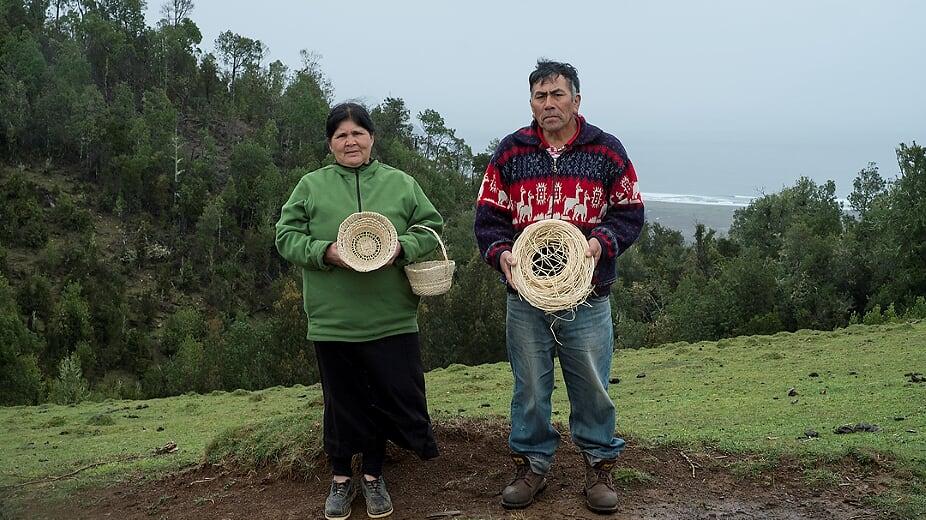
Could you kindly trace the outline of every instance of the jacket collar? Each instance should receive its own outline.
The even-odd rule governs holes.
[[[374,159],[369,162],[358,167],[350,167],[342,165],[338,163],[334,163],[335,168],[338,173],[343,176],[353,176],[358,174],[374,173],[378,168],[380,163]]]
[[[578,136],[571,143],[567,144],[566,148],[570,148],[577,145],[587,144],[594,141],[603,132],[599,128],[586,122],[585,118],[581,115],[577,115],[579,126]],[[536,121],[532,121],[531,125],[520,129],[513,134],[515,140],[521,144],[531,146],[543,147],[543,139],[541,138],[540,129]]]

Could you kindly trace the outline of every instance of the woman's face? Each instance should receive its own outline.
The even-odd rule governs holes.
[[[372,135],[365,129],[349,119],[345,119],[339,125],[333,134],[329,142],[329,147],[338,164],[349,167],[358,167],[368,162],[370,157],[374,139]]]

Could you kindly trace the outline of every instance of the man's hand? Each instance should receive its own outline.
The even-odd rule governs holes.
[[[588,248],[586,249],[585,256],[588,258],[594,258],[594,264],[596,267],[602,253],[602,249],[598,239],[593,237],[588,240]]]
[[[352,270],[354,269],[343,261],[339,254],[337,243],[333,242],[326,250],[324,257],[324,262],[329,265],[339,267],[346,269]]]
[[[501,253],[500,260],[500,266],[508,284],[517,291],[517,288],[513,281],[511,270],[513,266],[517,265],[517,260],[510,251],[505,251]]]

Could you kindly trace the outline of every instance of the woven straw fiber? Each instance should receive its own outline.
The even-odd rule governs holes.
[[[384,216],[375,212],[358,212],[349,216],[340,224],[337,240],[338,251],[343,261],[355,270],[361,272],[371,271],[386,265],[395,253],[398,246],[397,234],[394,225]]]
[[[455,268],[454,260],[449,260],[445,246],[440,237],[434,230],[426,226],[415,224],[408,229],[417,228],[425,229],[434,235],[437,239],[445,260],[428,261],[415,263],[407,265],[404,268],[414,294],[421,296],[433,296],[443,294],[449,290],[452,284],[452,279]]]
[[[512,277],[519,294],[533,306],[549,313],[575,308],[584,302],[593,289],[591,285],[595,259],[584,256],[589,243],[576,226],[563,220],[547,219],[528,225],[514,243],[512,253],[517,262],[512,268]]]

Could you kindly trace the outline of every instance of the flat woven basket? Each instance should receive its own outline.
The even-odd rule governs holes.
[[[361,272],[366,272],[378,269],[386,265],[395,253],[398,246],[397,233],[392,223],[384,216],[375,212],[358,212],[350,215],[340,224],[337,240],[338,251],[343,261],[355,270]]]
[[[455,262],[449,259],[445,246],[440,237],[434,230],[426,226],[415,224],[407,229],[418,228],[425,229],[434,235],[437,239],[445,260],[428,261],[415,263],[407,265],[404,268],[414,294],[421,296],[433,296],[446,293],[452,285],[452,279],[455,268]]]
[[[512,253],[517,262],[512,268],[512,277],[519,294],[533,306],[549,313],[576,308],[584,302],[593,289],[592,282],[594,259],[584,255],[589,243],[577,227],[565,221],[554,219],[547,219],[528,225],[514,243]]]

